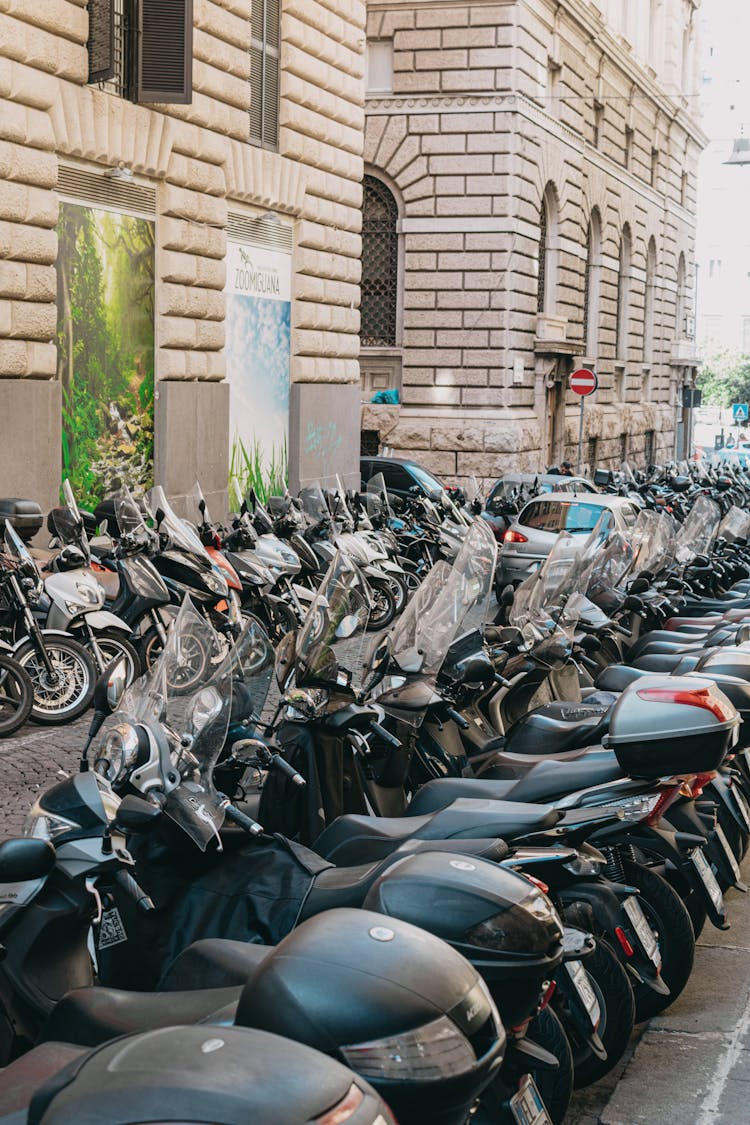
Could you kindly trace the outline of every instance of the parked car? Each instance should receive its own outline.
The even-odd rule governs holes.
[[[448,486],[432,473],[413,460],[381,456],[377,457],[360,457],[362,488],[366,487],[367,482],[376,474],[382,472],[388,493],[398,497],[405,498],[412,494],[415,487],[432,500],[438,499],[442,491],[447,491],[449,495],[460,503],[464,501],[463,493],[458,489]]]
[[[548,556],[560,531],[586,536],[593,529],[603,512],[610,512],[611,527],[626,531],[633,527],[639,512],[638,506],[628,498],[598,493],[557,491],[532,498],[504,533],[498,568],[498,589],[508,583],[519,584]]]
[[[519,506],[536,494],[556,492],[597,492],[595,486],[584,477],[568,477],[557,474],[509,473],[496,480],[488,492],[482,517],[490,524],[497,539],[501,542],[504,534],[518,512]]]

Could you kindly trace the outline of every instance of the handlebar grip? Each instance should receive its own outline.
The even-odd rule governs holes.
[[[115,880],[120,887],[134,900],[139,910],[144,913],[149,913],[156,909],[152,900],[148,894],[142,889],[134,878],[127,871],[120,869],[115,874]]]
[[[494,679],[495,683],[501,686],[506,687],[510,686],[511,681],[506,678],[499,673],[494,673]]]
[[[446,710],[447,715],[462,729],[468,729],[470,725],[469,721],[464,718],[458,711],[451,707],[447,707]]]
[[[257,822],[230,803],[225,806],[225,814],[227,818],[242,828],[251,835],[255,837],[263,835],[263,827]]]
[[[402,742],[381,725],[377,722],[373,720],[369,725],[370,731],[395,749],[401,748]]]
[[[279,753],[271,755],[270,767],[275,768],[286,775],[296,785],[300,787],[305,787],[307,783],[304,777],[285,760]]]

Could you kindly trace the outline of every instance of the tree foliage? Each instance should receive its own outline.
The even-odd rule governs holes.
[[[722,352],[706,360],[697,380],[697,384],[702,391],[704,404],[720,406],[725,408],[734,403],[750,403],[750,357],[728,352]]]

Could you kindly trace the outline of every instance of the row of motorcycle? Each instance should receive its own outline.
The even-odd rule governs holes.
[[[373,602],[369,629],[388,627],[436,559],[454,557],[471,519],[445,496],[438,506],[425,497],[414,498],[394,524],[381,473],[363,494],[347,492],[339,482],[325,492],[318,486],[305,488],[299,498],[273,496],[265,506],[250,491],[236,516],[224,527],[212,522],[199,484],[187,496],[188,520],[178,518],[160,487],[154,488],[139,502],[124,488],[92,512],[80,510],[68,481],[63,484],[64,504],[47,514],[48,550],[27,546],[44,525],[40,507],[30,500],[0,500],[0,523],[4,530],[4,550],[0,551],[0,738],[15,733],[28,719],[51,726],[75,720],[90,707],[97,675],[117,655],[125,660],[129,682],[149,668],[165,643],[166,631],[187,593],[224,635],[231,636],[249,614],[275,639],[299,626],[336,549],[341,548],[364,569]]]
[[[254,1112],[265,1122],[546,1125],[563,1122],[574,1087],[591,1084],[611,1070],[626,1049],[634,1023],[663,1011],[686,987],[702,926],[728,927],[725,892],[743,888],[739,866],[750,838],[750,724],[750,551],[744,480],[736,480],[723,510],[707,489],[697,489],[681,524],[669,512],[644,509],[627,537],[599,525],[586,537],[561,535],[546,562],[518,588],[495,591],[497,543],[486,522],[438,511],[425,536],[437,551],[406,553],[403,523],[429,522],[421,510],[393,515],[380,480],[372,488],[368,528],[345,530],[338,505],[358,506],[342,489],[314,491],[314,501],[283,504],[303,513],[305,542],[331,545],[319,583],[291,581],[294,619],[278,631],[233,600],[225,607],[186,591],[143,675],[129,686],[126,655],[108,664],[95,683],[93,717],[77,773],[46,790],[31,808],[22,837],[0,843],[0,1054],[0,1118],[13,1122],[240,1122]],[[391,539],[400,570],[413,576],[402,611],[384,628],[369,565],[356,560],[346,535]],[[119,495],[116,517],[121,545],[137,512],[139,537],[188,534],[198,561],[211,527],[201,495],[194,529],[181,523],[158,492],[149,502],[152,529],[131,497]],[[92,558],[112,549],[91,539]]]

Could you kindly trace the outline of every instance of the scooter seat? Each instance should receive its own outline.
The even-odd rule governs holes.
[[[506,753],[537,755],[562,754],[581,747],[598,744],[608,728],[610,710],[617,698],[607,697],[603,692],[582,701],[554,701],[536,708],[520,718],[507,733],[504,748]]]
[[[235,987],[194,991],[145,993],[98,987],[77,989],[68,993],[54,1008],[40,1036],[40,1042],[58,1040],[83,1046],[96,1046],[118,1036],[162,1027],[210,1022],[232,1022],[243,987]]]
[[[33,1096],[42,1084],[87,1052],[85,1048],[62,1042],[48,1042],[36,1047],[13,1062],[0,1073],[0,1119],[8,1125],[26,1125],[28,1108]]]
[[[182,951],[167,968],[158,985],[159,989],[172,992],[193,990],[197,987],[204,989],[221,989],[233,986],[243,986],[272,950],[272,946],[218,938],[207,938],[195,942]]]
[[[683,654],[679,653],[647,653],[636,660],[633,666],[635,670],[651,673],[657,672],[672,675],[681,675],[695,670],[701,658],[707,650],[703,649],[700,653]]]

